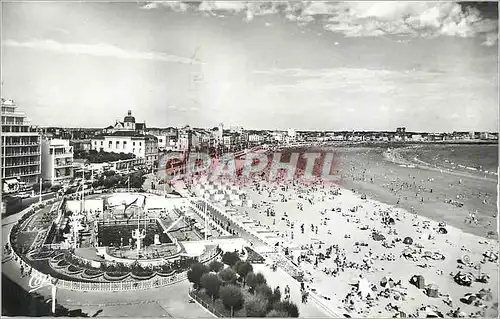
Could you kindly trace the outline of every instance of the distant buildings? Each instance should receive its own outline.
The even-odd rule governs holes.
[[[73,148],[70,144],[70,140],[54,139],[44,139],[42,141],[42,177],[44,181],[50,181],[52,185],[61,184],[68,182],[73,178]]]
[[[1,98],[2,144],[1,161],[2,165],[1,172],[3,184],[3,191],[6,193],[16,191],[23,186],[28,186],[38,182],[41,170],[40,155],[40,134],[34,129],[31,126],[23,112],[19,112],[14,101]]]
[[[295,129],[291,128],[290,127],[287,131],[286,139],[286,143],[288,144],[292,144],[296,142],[297,140],[297,134]]]
[[[92,138],[91,143],[91,147],[93,150],[117,153],[133,154],[138,158],[145,158],[147,164],[152,165],[158,158],[158,145],[157,138],[152,135],[145,134],[146,127],[145,123],[136,123],[131,111],[129,111],[123,122],[116,122],[114,126],[110,126],[104,129],[102,134]]]

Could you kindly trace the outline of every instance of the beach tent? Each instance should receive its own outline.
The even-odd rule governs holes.
[[[425,278],[421,275],[413,275],[410,280],[409,282],[413,285],[420,289],[424,289],[425,287]]]
[[[435,298],[439,297],[439,289],[436,285],[432,284],[426,288],[426,292],[427,296],[432,297],[430,298]]]
[[[438,233],[442,234],[446,234],[449,232],[445,229],[447,228],[441,227],[438,229]]]
[[[403,241],[403,243],[407,245],[411,245],[413,243],[413,239],[410,237],[405,237]]]
[[[454,281],[458,284],[464,286],[471,286],[472,282],[472,280],[471,276],[466,274],[462,273],[459,271],[454,277]]]

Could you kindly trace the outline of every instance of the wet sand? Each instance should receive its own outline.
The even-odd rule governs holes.
[[[497,211],[497,185],[495,176],[479,177],[475,175],[463,173],[455,174],[430,168],[426,169],[421,166],[411,167],[404,167],[387,159],[383,154],[387,149],[378,147],[369,147],[365,148],[333,148],[337,155],[337,164],[338,174],[342,176],[338,183],[343,188],[351,189],[387,204],[393,205],[429,218],[447,223],[470,233],[485,237],[490,232],[494,232],[496,238],[497,222],[495,215]],[[477,224],[464,222],[471,212],[476,211]],[[453,204],[445,203],[445,200],[453,200],[463,203],[463,207],[457,207]]]

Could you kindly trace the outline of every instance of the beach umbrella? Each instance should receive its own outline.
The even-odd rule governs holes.
[[[413,239],[410,237],[405,237],[403,241],[403,243],[407,245],[411,245],[413,243]]]

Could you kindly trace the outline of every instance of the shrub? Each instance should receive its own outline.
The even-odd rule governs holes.
[[[261,296],[253,296],[251,297],[245,301],[245,307],[246,313],[248,317],[265,317],[265,316],[267,312],[268,300]]]
[[[287,312],[283,311],[271,310],[267,315],[266,317],[281,317],[281,318],[285,317],[289,317],[289,314]]]
[[[298,307],[292,302],[286,301],[276,302],[275,304],[273,308],[274,308],[274,310],[288,313],[288,317],[298,317],[299,315]]]

